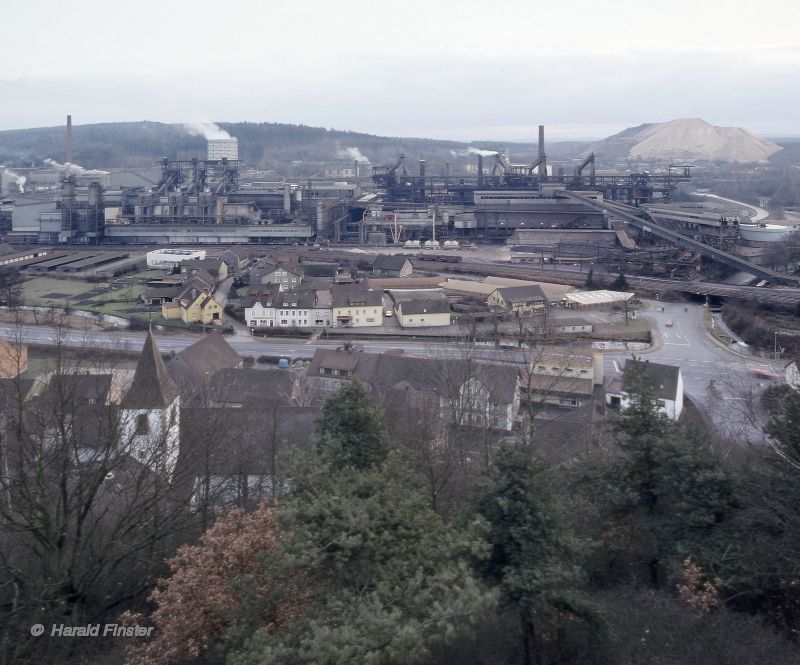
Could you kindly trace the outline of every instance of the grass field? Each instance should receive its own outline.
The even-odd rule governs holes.
[[[113,289],[104,286],[75,280],[59,279],[48,277],[38,277],[23,283],[23,299],[25,304],[46,307],[64,307],[118,316],[124,318],[135,318],[147,317],[147,312],[130,312],[136,306],[138,296],[145,291],[147,286],[140,284]]]

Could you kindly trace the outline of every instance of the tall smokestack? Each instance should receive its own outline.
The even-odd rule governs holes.
[[[538,152],[540,163],[538,169],[539,179],[542,180],[547,178],[547,170],[545,146],[544,129],[544,125],[539,125]]]
[[[67,115],[67,133],[66,138],[67,142],[66,147],[66,163],[73,163],[73,153],[72,130],[72,124],[71,115]]]
[[[483,184],[483,157],[480,153],[478,156],[478,184],[481,185]]]
[[[291,190],[290,185],[287,181],[284,185],[284,193],[283,208],[285,213],[291,213]]]

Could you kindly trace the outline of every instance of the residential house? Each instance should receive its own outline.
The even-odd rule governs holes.
[[[546,296],[539,285],[527,285],[525,286],[499,287],[490,293],[487,299],[487,304],[491,307],[511,312],[518,316],[529,316],[535,311],[546,307],[548,303]]]
[[[309,386],[319,402],[336,392],[342,383],[357,378],[384,402],[395,402],[402,397],[410,403],[434,405],[439,418],[465,426],[479,426],[509,431],[513,428],[519,408],[518,373],[515,366],[473,363],[456,359],[438,360],[408,356],[402,353],[376,354],[335,349],[318,349],[306,371]]]
[[[212,277],[216,283],[224,281],[229,275],[229,268],[227,263],[223,260],[219,258],[207,258],[201,259],[191,259],[180,263],[181,273],[190,275],[199,273],[200,271],[204,271]]]
[[[370,289],[362,282],[355,285],[332,285],[331,290],[332,313],[331,326],[336,327],[360,327],[381,326],[383,322],[383,294],[381,290]]]
[[[521,401],[538,406],[546,404],[570,408],[579,407],[592,402],[596,387],[603,385],[603,367],[601,354],[577,353],[571,349],[549,349],[548,351],[531,357],[520,374]]]
[[[188,325],[199,323],[205,325],[221,323],[223,312],[221,305],[210,295],[200,292],[195,295],[191,293],[179,300],[180,310],[180,317],[183,322]]]
[[[174,301],[162,303],[162,316],[166,319],[171,320],[181,319],[186,325],[199,324],[207,325],[220,323],[222,319],[223,309],[213,297],[204,290],[192,286],[186,290]]]
[[[423,327],[449,326],[451,322],[449,301],[442,299],[415,299],[413,300],[400,300],[396,305],[396,313],[399,324],[402,328]]]
[[[332,311],[324,292],[313,289],[283,289],[282,285],[272,284],[250,293],[244,300],[245,318],[249,329],[277,327],[283,328],[306,327],[326,327],[331,325]]]
[[[682,374],[680,367],[633,359],[626,361],[621,378],[615,377],[606,388],[606,404],[612,407],[619,408],[623,413],[631,404],[631,392],[643,388],[652,393],[655,407],[662,413],[672,420],[678,420],[682,412],[684,395]]]
[[[161,305],[178,300],[187,292],[191,289],[198,289],[210,294],[214,292],[216,283],[215,279],[205,270],[201,270],[191,274],[182,281],[177,284],[161,286],[155,286],[146,290],[139,298],[140,302],[149,305]]]
[[[250,286],[276,284],[285,289],[299,288],[303,280],[304,270],[300,265],[291,265],[277,264],[265,262],[257,265],[250,273]]]
[[[237,246],[226,248],[206,251],[206,259],[213,259],[224,262],[227,267],[227,276],[238,274],[247,264],[250,259],[250,253],[248,249],[244,247]]]
[[[389,254],[391,255],[380,254],[375,259],[372,266],[372,274],[376,276],[395,277],[409,277],[413,272],[413,265],[406,255],[402,254]]]

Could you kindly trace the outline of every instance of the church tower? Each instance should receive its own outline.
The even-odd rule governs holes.
[[[121,414],[122,445],[124,450],[156,472],[166,471],[170,478],[174,472],[179,452],[180,412],[180,400],[178,388],[170,378],[151,331],[149,331],[131,385],[120,402]]]

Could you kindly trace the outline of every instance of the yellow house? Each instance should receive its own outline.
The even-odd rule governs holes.
[[[162,302],[161,308],[162,318],[169,320],[176,320],[181,318],[181,309],[180,304],[176,301]]]
[[[213,297],[203,292],[191,292],[179,301],[180,313],[180,318],[188,325],[197,323],[208,324],[219,322],[222,317],[222,308]]]
[[[369,289],[361,283],[356,285],[331,285],[332,317],[332,327],[358,327],[381,326],[383,322],[383,291]]]

